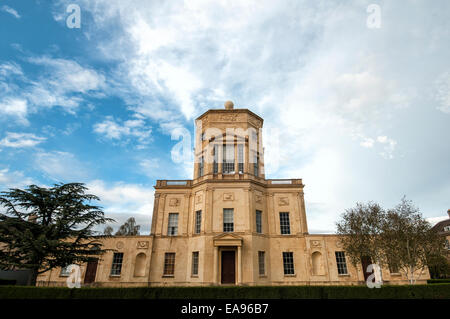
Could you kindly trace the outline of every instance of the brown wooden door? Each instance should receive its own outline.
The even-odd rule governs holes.
[[[97,259],[93,261],[89,261],[87,265],[86,270],[84,281],[85,284],[87,284],[95,282],[96,273],[98,264],[98,260]]]
[[[235,284],[235,251],[222,251],[222,259],[221,263],[222,267],[221,276],[221,283],[226,284]]]
[[[373,269],[371,272],[367,272],[367,269],[370,264],[372,264],[371,258],[369,256],[365,256],[361,258],[362,269],[363,267],[364,280],[366,281],[369,276],[373,273]]]

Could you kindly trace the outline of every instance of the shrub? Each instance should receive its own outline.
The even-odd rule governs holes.
[[[0,279],[0,285],[14,285],[16,284],[16,280],[8,279]]]
[[[429,284],[444,283],[450,283],[450,278],[446,279],[431,279],[427,280],[428,285]]]
[[[247,287],[243,286],[227,287],[150,287],[128,288],[89,288],[71,289],[63,287],[38,287],[0,286],[0,299],[187,299],[308,299],[450,299],[450,283],[436,283],[431,285],[397,286],[386,286],[370,289],[364,286],[269,286]]]

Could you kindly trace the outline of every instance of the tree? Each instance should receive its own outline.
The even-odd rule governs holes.
[[[113,230],[114,229],[110,226],[106,226],[104,229],[103,234],[107,236],[112,236]]]
[[[369,202],[369,204],[357,203],[356,207],[346,210],[337,224],[337,233],[342,236],[340,240],[346,253],[349,257],[352,264],[356,266],[361,263],[362,258],[366,257],[370,257],[372,261],[376,261],[381,265],[384,261],[382,247],[379,241],[385,213],[378,203]]]
[[[94,195],[86,193],[87,188],[81,183],[71,183],[67,184],[56,184],[50,188],[39,187],[33,184],[24,189],[11,189],[7,192],[0,192],[0,206],[7,210],[0,214],[0,269],[31,269],[29,285],[35,285],[38,274],[43,273],[55,267],[63,267],[69,264],[86,262],[105,252],[96,240],[94,226],[114,221],[105,217],[99,206],[91,205],[89,202],[100,199]]]
[[[136,225],[136,222],[134,217],[130,217],[124,224],[120,226],[119,230],[117,231],[115,235],[118,236],[135,236],[139,235],[140,225]]]
[[[364,204],[358,203],[355,208],[348,209],[337,224],[337,232],[342,236],[341,240],[344,249],[355,267],[365,255],[381,266],[387,265],[391,270],[396,269],[404,273],[413,285],[428,265],[438,265],[442,260],[444,245],[443,238],[432,231],[431,226],[422,216],[417,208],[413,206],[412,202],[403,197],[400,204],[393,209],[385,211],[377,204],[372,203]]]
[[[423,218],[418,208],[413,205],[411,201],[403,197],[400,204],[393,209],[388,211],[385,218],[382,229],[382,244],[387,260],[405,274],[409,280],[413,285],[426,269],[428,265],[433,266],[433,264],[439,263],[444,252],[444,239],[432,230],[432,225]]]

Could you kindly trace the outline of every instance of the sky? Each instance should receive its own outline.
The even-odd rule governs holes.
[[[141,234],[149,234],[156,179],[192,179],[193,160],[177,160],[176,155],[181,138],[177,132],[187,132],[194,137],[194,119],[210,108],[222,108],[225,100],[232,100],[237,108],[248,108],[265,119],[264,130],[266,178],[303,178],[309,233],[332,233],[341,214],[359,202],[376,201],[385,209],[394,207],[405,194],[431,223],[448,218],[446,212],[450,207],[450,19],[450,2],[445,0],[425,1],[308,1],[266,0],[224,1],[82,0],[78,1],[0,0],[0,191],[34,184],[47,187],[56,183],[83,182],[99,197],[106,216],[116,219],[115,230],[131,215],[141,226]]]

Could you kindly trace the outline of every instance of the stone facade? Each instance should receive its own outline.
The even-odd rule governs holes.
[[[362,267],[354,267],[346,257],[336,235],[308,234],[302,179],[287,179],[281,180],[265,179],[262,134],[263,119],[246,109],[234,109],[232,102],[227,102],[224,109],[207,111],[196,120],[197,129],[193,180],[157,180],[150,236],[112,237],[101,241],[105,249],[111,249],[96,263],[81,266],[81,276],[86,285],[107,286],[197,286],[220,285],[351,285],[364,283]],[[65,285],[66,277],[59,268],[39,276],[37,285]],[[390,273],[388,269],[382,269],[383,281],[393,284],[407,283],[403,275]],[[422,283],[429,278],[427,273],[417,283]]]

